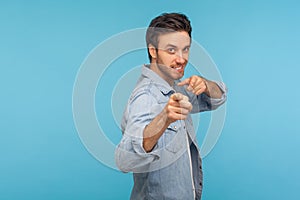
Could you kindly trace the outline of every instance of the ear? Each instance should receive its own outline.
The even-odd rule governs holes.
[[[156,59],[157,57],[157,52],[155,47],[151,44],[148,45],[149,51],[149,52],[152,58]]]

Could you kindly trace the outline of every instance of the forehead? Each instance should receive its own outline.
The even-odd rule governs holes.
[[[167,33],[159,36],[158,39],[158,46],[162,48],[167,46],[169,45],[173,45],[177,47],[184,47],[190,45],[190,38],[188,33],[184,31],[180,31],[182,32],[177,32]]]

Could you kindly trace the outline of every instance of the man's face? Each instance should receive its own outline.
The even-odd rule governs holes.
[[[174,81],[183,77],[185,68],[187,64],[189,56],[190,42],[191,44],[190,38],[187,32],[181,31],[183,32],[177,32],[164,34],[159,37],[157,53],[156,58],[153,60],[157,63],[157,68],[156,72],[165,80],[172,85]]]

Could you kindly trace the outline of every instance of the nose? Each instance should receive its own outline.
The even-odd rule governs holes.
[[[178,51],[180,52],[177,52],[176,57],[176,62],[179,63],[183,64],[185,61],[185,57],[184,59],[182,51]]]

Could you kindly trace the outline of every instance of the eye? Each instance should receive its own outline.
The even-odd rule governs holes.
[[[169,48],[167,49],[168,53],[173,54],[175,53],[175,48]]]
[[[185,47],[183,50],[183,52],[189,52],[190,47],[189,49],[189,47]]]

